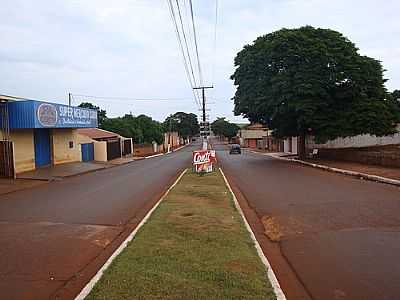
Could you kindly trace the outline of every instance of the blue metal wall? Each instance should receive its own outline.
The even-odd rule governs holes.
[[[96,110],[87,109],[76,107],[71,107],[66,105],[31,100],[8,102],[9,112],[9,123],[10,129],[46,128],[94,128],[98,126],[97,114]]]
[[[20,101],[16,102],[8,102],[9,114],[9,123],[10,129],[25,128],[35,128],[35,118],[34,101]]]

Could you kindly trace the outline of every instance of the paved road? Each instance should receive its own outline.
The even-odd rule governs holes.
[[[400,299],[400,189],[392,186],[357,179],[273,159],[266,156],[245,151],[242,155],[229,155],[222,145],[216,145],[218,160],[237,192],[245,199],[269,237],[275,239],[282,257],[277,256],[270,241],[264,241],[264,251],[268,254],[271,248],[272,263],[275,267],[282,285],[287,292],[289,299],[351,299],[390,300]],[[296,276],[289,276],[288,265]],[[299,291],[298,283],[302,284],[304,291]],[[297,284],[292,282],[298,280]]]
[[[132,230],[178,175],[181,170],[190,164],[191,151],[199,146],[193,145],[168,155],[139,161],[133,163],[40,186],[6,195],[0,196],[0,299],[12,300],[17,299],[72,299],[105,261],[112,252]]]

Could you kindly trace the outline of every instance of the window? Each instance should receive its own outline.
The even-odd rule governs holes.
[[[69,147],[71,150],[74,146],[74,145],[73,141],[69,141]]]

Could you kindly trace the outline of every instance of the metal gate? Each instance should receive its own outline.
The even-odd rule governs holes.
[[[15,173],[14,167],[13,154],[13,146],[11,141],[0,141],[0,177],[13,178]]]
[[[94,159],[94,144],[92,143],[84,143],[86,144],[81,144],[82,160],[84,162],[93,161]]]
[[[107,141],[107,160],[110,160],[121,157],[121,146],[119,138],[118,140],[112,141]]]
[[[132,154],[131,139],[128,139],[124,140],[123,150],[123,154],[124,156],[127,155]]]
[[[10,139],[9,117],[8,106],[8,101],[0,101],[0,129],[1,133],[0,142],[0,177],[15,178],[14,160],[13,149],[13,145]]]

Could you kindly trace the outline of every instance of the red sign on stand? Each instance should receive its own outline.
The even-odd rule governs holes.
[[[193,154],[193,165],[196,172],[212,172],[213,170],[213,165],[216,161],[216,157],[215,150],[200,150],[198,151],[194,151]]]

